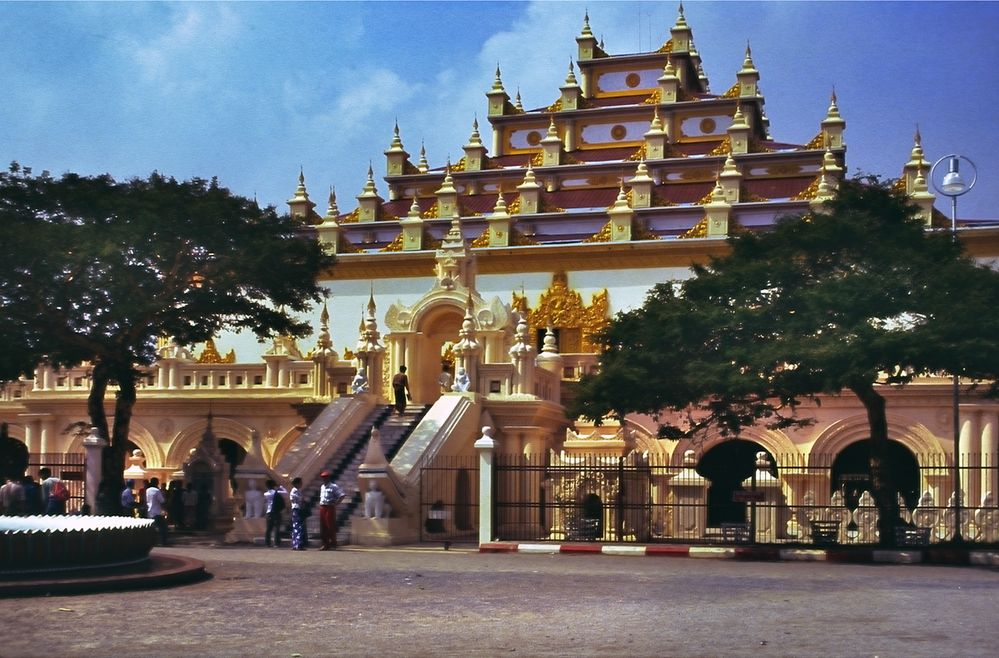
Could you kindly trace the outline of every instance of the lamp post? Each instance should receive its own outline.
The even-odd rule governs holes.
[[[931,167],[930,176],[934,190],[951,199],[951,235],[953,243],[957,243],[957,199],[971,190],[977,181],[977,170],[971,159],[955,154],[949,154],[937,160]],[[952,408],[954,455],[954,498],[955,528],[953,539],[954,543],[962,541],[961,526],[962,493],[960,471],[959,373],[954,373],[952,377]],[[962,162],[966,163],[965,172],[970,168],[970,183],[960,172]],[[938,180],[937,173],[941,165],[947,162],[947,172]]]

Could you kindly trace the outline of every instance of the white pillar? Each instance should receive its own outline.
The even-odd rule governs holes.
[[[93,513],[96,513],[96,496],[99,485],[103,479],[102,472],[102,450],[109,444],[99,435],[96,427],[92,427],[90,434],[82,442],[86,453],[86,490],[85,495],[86,501]]]
[[[976,502],[974,493],[971,489],[972,483],[969,478],[971,471],[970,466],[972,466],[971,460],[975,458],[973,453],[979,448],[975,444],[980,441],[978,429],[978,413],[972,410],[964,409],[961,413],[961,424],[959,445],[960,477],[960,488],[964,495],[962,501],[964,505],[972,505]]]
[[[981,474],[981,489],[983,493],[991,492],[995,495],[999,495],[999,481],[997,481],[997,456],[999,456],[999,434],[997,434],[997,414],[993,411],[989,411],[984,414],[981,431],[981,463],[982,467]]]
[[[487,543],[493,540],[493,467],[496,443],[492,437],[494,429],[485,425],[482,429],[482,436],[474,443],[474,447],[479,453],[479,544]]]

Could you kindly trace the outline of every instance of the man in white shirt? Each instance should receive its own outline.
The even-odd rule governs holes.
[[[146,489],[146,496],[147,512],[148,518],[153,519],[154,524],[159,532],[161,541],[161,545],[167,545],[167,526],[164,509],[166,501],[165,496],[159,487],[159,483],[158,478],[152,477]]]
[[[266,489],[264,493],[266,522],[265,537],[265,546],[272,547],[272,535],[274,540],[274,547],[280,547],[282,513],[286,505],[284,497],[286,490],[283,486],[278,486],[274,480],[268,479],[266,483]]]
[[[336,535],[337,527],[335,515],[336,506],[345,497],[342,489],[332,479],[332,473],[328,470],[323,470],[320,474],[324,481],[320,489],[320,530],[322,547],[318,550],[334,550],[336,546]]]

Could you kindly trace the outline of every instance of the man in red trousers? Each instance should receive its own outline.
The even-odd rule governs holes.
[[[341,488],[336,483],[332,482],[332,472],[324,469],[319,475],[324,481],[320,489],[320,524],[321,546],[319,550],[331,550],[336,548],[336,505],[341,502],[345,495]]]

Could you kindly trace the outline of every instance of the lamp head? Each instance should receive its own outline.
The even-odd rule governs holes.
[[[949,169],[947,174],[943,177],[940,188],[945,195],[954,196],[960,195],[967,190],[967,186],[959,172],[959,157],[951,157],[949,160]]]

